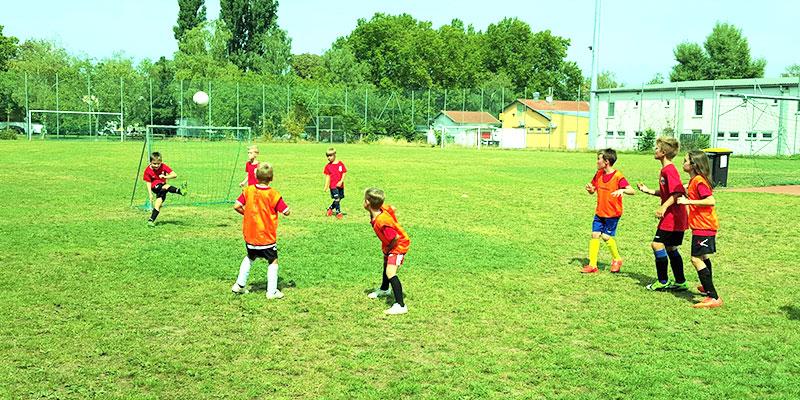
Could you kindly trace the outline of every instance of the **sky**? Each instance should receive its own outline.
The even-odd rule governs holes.
[[[790,64],[800,63],[800,41],[797,36],[800,19],[800,0],[677,0],[665,1],[631,0],[602,0],[600,22],[599,69],[613,72],[619,82],[635,86],[648,81],[658,72],[667,78],[674,63],[673,50],[677,44],[686,41],[702,44],[716,22],[729,22],[740,28],[749,42],[752,56],[767,59],[765,77],[777,77]],[[586,77],[590,72],[595,0],[526,0],[497,3],[484,0],[441,1],[431,0],[283,0],[279,2],[278,23],[291,37],[293,54],[324,52],[337,37],[346,35],[354,29],[359,18],[369,19],[377,12],[392,14],[407,13],[419,20],[428,20],[436,28],[457,18],[481,31],[506,17],[515,17],[529,24],[534,31],[546,30],[571,40],[567,59],[578,63]],[[52,40],[73,54],[100,59],[120,53],[138,60],[163,56],[171,57],[177,49],[172,30],[177,18],[177,0],[0,0],[0,25],[4,26],[3,34],[16,36],[22,41],[29,39]],[[206,0],[209,20],[219,16],[219,0]]]

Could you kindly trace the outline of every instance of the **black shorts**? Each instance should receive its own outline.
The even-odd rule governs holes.
[[[256,245],[246,244],[247,256],[250,260],[255,260],[259,258],[265,258],[269,264],[273,263],[278,257],[277,246],[278,245],[274,243],[269,245]]]
[[[166,194],[167,196],[168,191],[163,188],[165,184],[166,183],[160,183],[158,184],[157,184],[151,189],[153,193],[157,198],[161,198],[163,202],[166,198]]]
[[[704,255],[710,254],[714,254],[716,250],[715,236],[708,236],[692,235],[691,248],[691,256],[698,257]]]
[[[336,199],[343,199],[345,196],[344,188],[343,187],[341,188],[331,188],[330,190],[331,198],[335,200]]]
[[[676,247],[681,245],[684,237],[684,231],[667,231],[658,229],[654,237],[653,242],[661,243],[668,247]]]

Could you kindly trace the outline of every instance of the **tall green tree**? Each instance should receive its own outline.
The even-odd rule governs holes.
[[[679,81],[703,79],[731,79],[763,77],[766,64],[764,59],[755,59],[751,57],[749,44],[739,28],[731,24],[723,23],[717,23],[706,40],[702,49],[698,44],[688,43],[682,43],[677,46],[674,52],[678,64],[674,66],[670,77],[672,81]]]
[[[338,40],[330,49],[323,54],[322,59],[325,72],[325,81],[332,84],[341,83],[351,85],[355,85],[365,83],[369,74],[369,68],[365,63],[358,61],[350,48],[343,41]]]
[[[3,35],[3,27],[4,26],[0,25],[0,71],[4,71],[7,69],[7,65],[8,61],[15,57],[17,53],[18,39],[13,36],[7,36]]]
[[[623,84],[617,81],[616,73],[609,71],[602,71],[598,76],[597,85],[598,89],[604,89],[615,88],[623,86]]]
[[[227,44],[230,39],[231,33],[221,19],[207,22],[186,32],[183,39],[179,44],[179,48],[174,57],[174,61],[176,73],[176,79],[181,80],[230,78],[239,76],[239,69],[227,58]]]
[[[302,53],[304,54],[293,55],[291,62],[291,67],[294,74],[303,79],[321,79],[323,76],[325,71],[323,58],[319,55],[308,53]]]
[[[174,85],[176,72],[174,62],[162,56],[146,71],[152,85],[152,101],[153,123],[161,125],[175,125],[178,118],[177,88]]]
[[[277,25],[277,18],[278,0],[220,0],[221,11],[220,16],[225,22],[232,34],[228,41],[228,50],[231,60],[244,71],[256,70],[259,58],[264,55],[267,50],[264,45],[266,35],[280,35],[272,29]]]
[[[178,0],[179,10],[177,23],[173,28],[174,36],[177,41],[181,41],[185,33],[194,28],[203,24],[206,20],[206,7],[204,4],[204,0]]]

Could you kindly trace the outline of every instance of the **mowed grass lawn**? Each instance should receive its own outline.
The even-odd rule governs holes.
[[[578,271],[585,259],[595,200],[582,189],[596,170],[594,153],[442,149],[369,145],[339,145],[339,155],[348,168],[344,221],[323,216],[330,197],[323,190],[324,145],[262,144],[262,158],[275,163],[275,185],[294,212],[279,222],[282,301],[264,299],[266,264],[259,260],[251,274],[252,293],[236,297],[229,292],[244,253],[240,216],[227,205],[196,207],[165,204],[156,229],[146,227],[147,213],[128,207],[141,143],[0,142],[0,200],[0,398],[378,398],[595,398],[787,399],[800,397],[800,269],[798,263],[800,197],[719,191],[715,194],[721,225],[714,264],[715,282],[727,305],[715,310],[692,310],[697,294],[650,293],[643,288],[656,276],[649,243],[655,230],[657,199],[640,193],[627,197],[617,237],[625,263],[621,274],[582,275]],[[409,314],[384,317],[385,302],[367,299],[365,292],[379,284],[382,261],[379,244],[361,207],[364,187],[383,187],[413,242],[401,273]],[[747,186],[798,175],[800,160],[731,160],[730,185]],[[621,154],[618,166],[631,181],[656,186],[659,164],[648,155]],[[687,237],[683,249],[687,277],[695,284]],[[180,176],[182,167],[167,152],[164,159]],[[606,269],[611,257],[603,245],[600,268]]]

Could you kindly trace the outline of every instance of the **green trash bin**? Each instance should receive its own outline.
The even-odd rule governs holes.
[[[710,162],[712,186],[720,186],[727,187],[727,184],[729,161],[732,150],[725,148],[708,148],[703,150],[707,155]]]

